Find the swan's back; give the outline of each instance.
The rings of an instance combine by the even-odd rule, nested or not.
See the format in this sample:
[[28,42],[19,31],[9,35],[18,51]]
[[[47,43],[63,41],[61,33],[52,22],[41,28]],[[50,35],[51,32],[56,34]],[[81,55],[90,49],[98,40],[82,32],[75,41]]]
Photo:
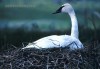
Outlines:
[[72,50],[78,49],[79,47],[79,49],[83,47],[82,43],[77,39],[68,35],[59,35],[61,36],[55,35],[51,35],[53,36],[48,36],[40,39],[32,43],[30,43],[25,47],[22,49],[29,48],[36,48],[40,49],[43,48],[52,48],[57,47],[55,48],[60,47],[68,47]]

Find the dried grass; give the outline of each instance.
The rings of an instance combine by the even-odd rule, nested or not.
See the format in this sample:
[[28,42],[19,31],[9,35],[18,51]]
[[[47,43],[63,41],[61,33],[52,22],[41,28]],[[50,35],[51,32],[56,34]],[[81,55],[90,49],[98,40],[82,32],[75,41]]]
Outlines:
[[36,49],[28,49],[24,50],[20,49],[12,49],[4,51],[0,53],[0,69],[100,69],[100,47],[99,43],[96,47],[94,47],[94,43],[90,42],[92,43],[87,44],[85,49],[83,50],[71,51],[66,48],[60,48],[44,49],[40,50]]

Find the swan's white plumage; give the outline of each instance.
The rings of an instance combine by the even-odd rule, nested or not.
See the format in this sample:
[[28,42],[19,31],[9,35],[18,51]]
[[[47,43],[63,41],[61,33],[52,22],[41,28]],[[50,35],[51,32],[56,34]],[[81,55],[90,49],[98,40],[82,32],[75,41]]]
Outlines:
[[71,50],[80,49],[83,47],[82,43],[77,39],[68,35],[59,35],[61,36],[55,35],[51,35],[53,36],[48,36],[40,39],[32,43],[30,43],[25,47],[22,49],[29,48],[39,48],[37,49],[44,48],[52,48],[57,47],[55,48],[60,47],[64,47],[68,46]]
[[45,37],[42,38],[32,43],[30,43],[25,47],[21,49],[34,48],[39,48],[37,49],[46,48],[63,47],[69,47],[70,50],[82,49],[85,47],[83,45],[78,38],[78,34],[79,36],[78,31],[78,25],[77,18],[76,18],[74,10],[70,4],[66,3],[67,4],[63,4],[59,11],[61,10],[61,12],[66,13],[68,13],[71,19],[72,26],[71,31],[71,35],[53,35]]

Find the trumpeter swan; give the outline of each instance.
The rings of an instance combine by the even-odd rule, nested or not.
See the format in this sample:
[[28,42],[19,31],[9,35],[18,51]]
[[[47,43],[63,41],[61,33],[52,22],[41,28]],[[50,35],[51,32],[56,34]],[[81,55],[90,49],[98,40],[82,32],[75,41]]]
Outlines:
[[30,43],[25,47],[21,49],[32,48],[39,48],[37,49],[46,48],[61,47],[69,47],[70,50],[82,49],[85,47],[83,45],[78,38],[79,34],[78,29],[78,24],[77,19],[75,15],[74,9],[72,7],[69,3],[65,3],[67,4],[63,4],[55,13],[52,14],[60,13],[60,12],[64,13],[68,13],[71,19],[72,26],[71,31],[71,35],[53,35],[45,37],[42,38],[32,43]]

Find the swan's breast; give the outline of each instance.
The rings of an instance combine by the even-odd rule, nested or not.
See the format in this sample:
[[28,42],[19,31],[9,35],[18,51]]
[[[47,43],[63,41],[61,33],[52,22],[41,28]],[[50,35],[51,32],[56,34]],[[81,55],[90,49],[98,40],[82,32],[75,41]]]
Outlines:
[[72,42],[70,46],[70,49],[74,50],[77,49],[83,49],[84,47],[80,40],[74,37],[72,37]]

